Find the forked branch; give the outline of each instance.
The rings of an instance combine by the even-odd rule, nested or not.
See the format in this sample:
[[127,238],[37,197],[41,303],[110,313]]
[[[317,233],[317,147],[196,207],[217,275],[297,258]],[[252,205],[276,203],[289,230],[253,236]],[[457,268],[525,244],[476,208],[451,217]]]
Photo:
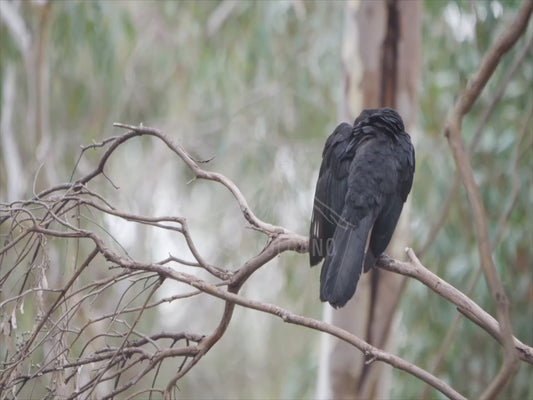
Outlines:
[[[19,347],[6,350],[4,363],[0,369],[0,389],[16,394],[24,393],[27,384],[45,376],[50,378],[55,395],[67,398],[85,398],[96,392],[98,386],[107,385],[106,399],[136,389],[152,376],[152,387],[146,390],[172,398],[177,382],[201,360],[226,332],[236,304],[280,317],[283,321],[330,334],[351,344],[362,352],[369,362],[378,361],[385,362],[422,380],[452,399],[464,399],[462,395],[431,373],[399,357],[374,347],[348,332],[324,322],[296,314],[274,305],[248,299],[238,293],[250,276],[275,257],[287,251],[307,252],[308,241],[305,237],[262,221],[255,216],[238,187],[222,174],[206,171],[180,146],[155,128],[115,124],[130,131],[92,146],[105,149],[95,170],[74,182],[57,186],[38,194],[34,199],[1,205],[2,219],[0,227],[9,220],[8,234],[0,252],[0,262],[13,260],[12,266],[1,270],[0,283],[7,289],[1,293],[0,306],[10,318],[1,322],[17,331],[16,312],[23,301],[31,300],[30,296],[54,294],[53,301],[43,301],[43,313]],[[230,270],[211,264],[198,252],[185,218],[173,216],[154,217],[132,214],[112,207],[110,202],[88,188],[88,182],[102,174],[115,149],[131,139],[142,135],[150,135],[163,141],[193,172],[196,178],[219,182],[234,195],[246,222],[270,238],[267,246],[236,269]],[[159,262],[141,262],[128,255],[124,249],[114,250],[116,238],[79,225],[86,215],[110,216],[158,230],[169,230],[184,237],[194,261],[172,255]],[[185,332],[170,333],[158,332],[149,334],[141,331],[140,319],[165,302],[172,302],[198,295],[212,296],[226,303],[215,330],[208,334]],[[407,264],[385,257],[378,259],[378,267],[417,279],[454,304],[469,318],[501,342],[503,337],[499,323],[463,294],[422,267],[414,255],[410,254],[412,262]],[[18,291],[10,284],[21,276],[40,273],[48,261],[47,250],[52,238],[90,243],[92,250],[76,264],[66,282],[51,290],[43,279],[32,287],[33,281],[28,279]],[[163,281],[174,281],[189,286],[192,291],[157,300],[152,300]],[[179,367],[163,389],[155,386],[164,359],[181,359]],[[83,317],[95,300],[115,295],[113,307],[95,318]],[[119,272],[98,280],[87,279],[88,270],[96,270],[103,265]],[[531,349],[513,337],[513,342],[522,360],[532,363]],[[200,268],[208,273],[211,282],[186,272],[187,268]],[[48,358],[40,352],[45,343],[55,349]],[[123,288],[119,297],[111,290],[118,285]],[[44,357],[40,363],[33,362],[40,357]]]
[[492,47],[483,59],[479,68],[459,97],[447,119],[445,127],[445,135],[448,140],[462,182],[468,197],[473,217],[477,240],[479,256],[484,275],[491,292],[496,308],[497,317],[502,330],[502,337],[505,353],[504,361],[498,375],[480,398],[485,399],[491,399],[497,396],[509,381],[518,368],[518,359],[515,349],[509,313],[509,302],[502,283],[493,261],[486,213],[482,199],[480,189],[476,182],[471,164],[462,139],[462,121],[464,117],[471,109],[473,105],[503,57],[526,31],[533,8],[533,0],[524,0],[522,6],[517,15],[500,38]]

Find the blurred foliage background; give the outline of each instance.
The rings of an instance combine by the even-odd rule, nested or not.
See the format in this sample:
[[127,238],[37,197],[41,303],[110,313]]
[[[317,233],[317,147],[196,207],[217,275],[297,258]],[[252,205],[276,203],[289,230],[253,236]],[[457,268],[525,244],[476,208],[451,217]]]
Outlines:
[[[80,147],[120,133],[111,123],[145,124],[164,130],[199,159],[210,160],[206,168],[226,174],[241,188],[253,210],[264,220],[306,235],[323,143],[339,121],[337,117],[343,90],[341,51],[345,3],[341,1],[53,1],[0,1],[0,68],[2,136],[0,151],[0,201],[23,199],[47,187],[69,180],[80,153]],[[445,204],[456,170],[442,130],[445,115],[486,52],[518,9],[520,1],[448,1],[428,0],[424,2],[420,122],[416,137],[417,168],[412,195],[412,247],[416,250],[428,244],[421,260],[427,267],[464,292],[473,287],[472,298],[494,315],[492,303],[483,277],[473,284],[479,264],[467,199],[461,187],[452,198],[443,225],[429,245],[426,240]],[[532,104],[533,59],[530,48],[481,132],[471,158],[481,187],[494,243],[494,257],[509,297],[515,336],[532,346],[533,342],[533,206],[533,138]],[[119,189],[104,180],[99,191],[115,206],[134,213],[186,216],[203,255],[213,264],[235,268],[263,248],[265,238],[248,228],[231,196],[218,186],[207,182],[188,182],[191,176],[182,163],[161,145],[147,139],[128,144],[113,160],[106,173]],[[178,384],[182,398],[313,398],[320,345],[320,335],[250,310],[238,309],[225,338]],[[402,299],[398,329],[401,356],[424,368],[430,367],[458,311],[419,283],[410,281]],[[284,254],[256,273],[242,293],[250,298],[278,304],[303,315],[321,318],[322,306],[318,299],[318,268],[309,270],[306,255]],[[461,320],[438,373],[463,395],[475,397],[498,370],[503,352],[491,337],[471,322]],[[170,330],[209,329],[221,312],[217,302],[209,299],[166,307],[148,323]],[[470,145],[484,113],[512,65],[533,35],[532,26],[505,58],[464,123],[465,142]],[[130,253],[144,259],[160,259],[185,247],[171,237],[156,237],[142,231],[123,232],[111,223],[106,229],[124,239]],[[523,365],[501,398],[522,399],[533,397],[533,368]],[[400,371],[394,371],[393,398],[414,398],[422,391],[422,383]],[[79,162],[73,178],[91,170],[100,153],[89,150]]]

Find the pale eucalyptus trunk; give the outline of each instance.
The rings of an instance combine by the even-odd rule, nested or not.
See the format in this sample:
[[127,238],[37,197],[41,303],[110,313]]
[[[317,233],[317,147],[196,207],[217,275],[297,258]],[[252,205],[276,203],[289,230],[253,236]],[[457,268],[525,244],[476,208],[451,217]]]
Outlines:
[[[422,1],[369,0],[348,2],[346,6],[345,29],[343,49],[344,91],[339,114],[340,120],[352,122],[362,109],[389,106],[397,109],[403,118],[407,132],[411,134],[416,148],[416,121],[418,105],[418,86],[420,66]],[[380,348],[395,352],[395,313],[404,285],[404,280],[402,276],[374,269],[361,276],[355,296],[341,310],[332,310],[329,305],[325,305],[324,318],[336,325],[344,328]],[[381,399],[390,397],[392,368],[382,363],[365,364],[364,354],[337,339],[323,338],[317,394],[318,398],[351,399]],[[397,259],[404,259],[404,249],[409,243],[409,200],[405,206],[394,236],[386,252]]]

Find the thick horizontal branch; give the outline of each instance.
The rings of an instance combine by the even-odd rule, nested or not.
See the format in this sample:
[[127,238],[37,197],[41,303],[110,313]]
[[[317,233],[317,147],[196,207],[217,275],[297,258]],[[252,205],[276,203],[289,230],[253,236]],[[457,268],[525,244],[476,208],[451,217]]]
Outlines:
[[[384,255],[378,258],[376,266],[400,274],[417,279],[432,290],[452,303],[469,319],[485,330],[500,343],[502,343],[502,336],[500,326],[494,318],[463,293],[431,272],[420,263],[413,252],[409,249],[409,255],[412,260],[410,264],[401,262]],[[296,234],[285,233],[272,240],[263,251],[243,264],[233,275],[228,285],[237,289],[254,272],[273,258],[283,252],[288,251],[306,252],[308,243],[307,238]],[[123,267],[150,271],[160,273],[164,267],[160,264],[151,265],[141,264],[129,259],[123,258],[109,251],[102,240],[92,233],[87,232],[77,233],[81,237],[89,237],[96,241],[97,245],[104,254],[107,259]],[[515,347],[521,360],[533,364],[533,349],[517,339],[513,337]],[[196,287],[196,283],[204,282],[191,275],[181,273],[182,281]],[[38,232],[54,236],[64,236],[66,233],[40,228],[33,228]]]
[[302,253],[308,251],[308,239],[300,235],[292,233],[284,233],[276,237],[256,256],[246,261],[244,265],[235,273],[231,280],[231,286],[240,287],[248,277],[252,275],[255,271],[275,257],[285,251],[294,251]]
[[[88,237],[92,239],[103,256],[111,263],[127,269],[148,271],[157,273],[162,277],[188,284],[205,293],[219,298],[227,302],[226,310],[218,328],[214,333],[201,340],[197,346],[198,352],[186,369],[179,374],[176,379],[180,377],[197,362],[218,339],[225,330],[230,320],[232,309],[231,305],[235,304],[278,316],[286,322],[303,326],[330,334],[353,345],[365,354],[370,363],[375,360],[384,362],[407,372],[429,384],[450,398],[455,399],[466,399],[462,395],[441,380],[419,367],[399,357],[379,349],[342,329],[318,320],[297,315],[280,307],[248,299],[233,292],[238,290],[238,284],[252,273],[271,259],[277,254],[288,250],[303,251],[307,250],[307,238],[299,235],[283,234],[271,241],[267,248],[257,256],[255,260],[241,267],[243,272],[239,279],[228,286],[228,290],[216,286],[194,276],[160,264],[144,264],[131,259],[122,257],[108,248],[102,240],[95,233],[89,233]],[[42,228],[38,232],[45,234],[48,232]],[[53,230],[48,233],[58,233]]]
[[452,388],[443,381],[432,375],[423,369],[395,355],[388,353],[373,346],[347,331],[343,329],[316,319],[300,316],[278,306],[249,299],[233,293],[224,290],[200,280],[193,276],[187,276],[174,270],[163,267],[161,267],[167,269],[166,276],[191,285],[204,292],[227,301],[237,304],[243,307],[249,308],[277,316],[285,322],[302,326],[329,334],[349,343],[364,353],[366,358],[371,362],[375,360],[384,362],[394,367],[405,371],[429,384],[444,394],[451,399],[467,399]]

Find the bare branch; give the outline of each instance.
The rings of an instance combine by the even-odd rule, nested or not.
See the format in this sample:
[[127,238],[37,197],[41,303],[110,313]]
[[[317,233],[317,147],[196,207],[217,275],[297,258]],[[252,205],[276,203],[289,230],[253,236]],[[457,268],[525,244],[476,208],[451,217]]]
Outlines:
[[253,309],[277,316],[285,322],[302,326],[330,334],[351,344],[364,353],[368,359],[382,361],[395,367],[403,370],[415,376],[434,387],[450,398],[453,399],[466,399],[447,385],[447,384],[418,367],[404,360],[399,357],[378,349],[345,330],[318,320],[297,315],[289,311],[277,306],[245,298],[237,294],[219,288],[200,280],[193,276],[180,273],[166,267],[159,267],[167,271],[160,272],[166,276],[191,285],[204,292],[227,301],[244,307]]
[[[519,69],[528,54],[533,46],[533,34],[523,48],[507,72],[492,96],[489,104],[481,116],[472,140],[468,147],[468,151],[469,157],[473,155],[482,136],[484,129],[500,100],[503,96],[512,78]],[[440,210],[439,217],[435,219],[424,243],[417,252],[421,258],[435,239],[445,221],[450,209],[451,204],[457,193],[459,188],[459,176],[456,172],[448,189],[446,197]]]
[[[27,384],[44,375],[51,377],[62,374],[65,385],[79,380],[81,368],[90,368],[93,374],[76,387],[70,388],[71,398],[88,397],[104,383],[108,398],[121,394],[131,395],[132,389],[149,390],[135,386],[153,372],[152,387],[164,359],[181,357],[180,369],[167,381],[165,390],[151,388],[170,400],[179,380],[187,374],[224,335],[231,321],[236,304],[280,317],[286,322],[328,333],[353,345],[365,354],[368,363],[382,361],[415,376],[453,399],[464,399],[462,395],[434,375],[407,361],[379,349],[337,327],[293,313],[277,306],[247,299],[238,293],[249,277],[275,257],[286,251],[307,252],[308,238],[261,221],[253,213],[236,185],[224,175],[205,171],[179,146],[170,141],[166,135],[152,128],[125,126],[134,130],[102,143],[103,154],[95,170],[73,183],[56,186],[40,193],[35,199],[1,206],[8,213],[3,222],[10,220],[10,235],[0,252],[0,260],[8,254],[15,253],[16,264],[0,278],[3,285],[20,269],[27,277],[19,291],[0,303],[4,308],[17,306],[34,294],[56,294],[50,302],[42,302],[43,313],[17,352],[10,350],[5,362],[0,368],[0,386],[20,392]],[[118,210],[100,195],[89,190],[85,184],[103,173],[107,161],[116,148],[130,139],[145,134],[159,138],[188,165],[197,178],[219,182],[233,194],[246,220],[256,229],[269,237],[267,246],[232,272],[206,262],[197,250],[184,217],[171,216],[149,217]],[[184,237],[188,247],[196,262],[190,262],[172,255],[161,261],[142,263],[129,256],[119,243],[119,250],[114,250],[116,239],[102,227],[105,234],[102,238],[96,232],[82,227],[86,212],[91,214],[91,223],[98,224],[97,216],[108,215],[159,230],[170,230]],[[226,303],[216,329],[207,334],[181,332],[146,334],[137,325],[143,315],[161,304],[201,294],[218,298]],[[38,256],[45,258],[48,238],[61,238],[87,241],[95,246],[67,278],[67,282],[55,289],[32,287],[28,279],[29,272],[23,271],[24,259],[35,269],[39,264]],[[503,336],[497,322],[463,294],[443,281],[439,281],[437,293],[457,305],[462,312],[501,342]],[[96,299],[121,282],[128,285],[113,299],[114,308],[100,314],[95,318],[77,317]],[[424,274],[421,265],[412,266],[381,257],[377,266],[415,278],[431,287],[438,277]],[[186,284],[195,290],[151,301],[164,279]],[[109,269],[119,269],[120,273],[77,285],[84,271],[101,263],[103,257]],[[39,364],[32,362],[41,346],[53,340],[54,355],[62,356],[42,360]],[[211,283],[181,270],[192,266],[206,270],[215,281]],[[514,338],[514,342],[524,361],[531,362],[531,349]]]
[[244,196],[236,185],[230,180],[223,175],[215,172],[206,171],[199,167],[196,161],[179,145],[173,142],[171,138],[162,132],[156,129],[142,126],[135,126],[119,123],[114,123],[114,126],[131,130],[124,136],[150,135],[158,137],[175,153],[181,158],[194,174],[196,178],[218,182],[224,186],[230,191],[237,201],[245,218],[253,228],[273,236],[287,232],[284,228],[271,225],[260,220],[251,210]]
[[[511,158],[509,167],[512,181],[512,193],[505,207],[502,211],[498,220],[498,229],[492,242],[494,248],[498,245],[503,235],[507,228],[507,222],[516,203],[520,192],[520,186],[518,178],[517,166],[518,160],[518,155],[522,139],[526,133],[529,121],[532,117],[533,113],[533,101],[524,116],[521,127],[516,139]],[[437,371],[450,345],[459,325],[461,315],[457,314],[452,324],[448,330],[444,338],[443,343],[429,370],[434,375]],[[466,296],[470,297],[474,290],[483,271],[478,267],[467,286]],[[420,399],[427,398],[427,385]]]
[[[460,291],[445,281],[440,278],[422,265],[411,248],[406,250],[411,262],[407,264],[384,255],[379,258],[376,265],[377,267],[409,277],[414,278],[421,282],[436,293],[457,306],[458,310],[468,318],[486,331],[500,343],[503,345],[504,341],[503,334],[500,326],[495,319],[472,300]],[[513,345],[517,352],[520,359],[533,365],[533,348],[530,347],[513,337]]]
[[509,303],[492,258],[492,251],[487,223],[487,219],[479,188],[475,180],[473,170],[467,154],[464,149],[461,130],[463,117],[468,113],[505,53],[511,48],[526,30],[533,7],[533,1],[525,0],[517,16],[497,42],[492,47],[484,58],[478,70],[458,99],[446,122],[445,135],[448,139],[460,176],[467,193],[473,216],[478,242],[478,250],[482,268],[496,306],[497,314],[502,330],[502,336],[505,352],[505,358],[499,373],[489,386],[481,398],[488,399],[494,398],[503,388],[518,368],[518,362],[515,350],[509,313]]

